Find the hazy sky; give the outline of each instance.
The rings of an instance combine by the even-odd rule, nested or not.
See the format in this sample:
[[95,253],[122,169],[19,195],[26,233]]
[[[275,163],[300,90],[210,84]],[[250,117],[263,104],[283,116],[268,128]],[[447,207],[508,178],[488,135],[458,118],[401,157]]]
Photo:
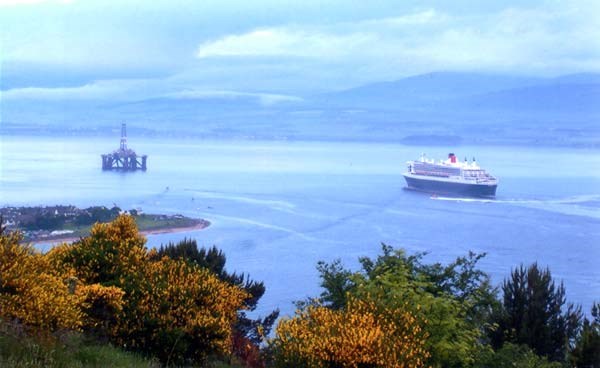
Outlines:
[[264,93],[275,98],[280,95],[300,95],[346,88],[370,82],[399,79],[406,76],[435,71],[471,71],[549,76],[581,72],[600,72],[600,0],[569,1],[428,1],[394,0],[351,1],[347,0],[319,1],[304,0],[298,1],[170,1],[0,0],[2,86],[4,98],[38,97],[43,98],[141,98],[153,96],[212,93]]

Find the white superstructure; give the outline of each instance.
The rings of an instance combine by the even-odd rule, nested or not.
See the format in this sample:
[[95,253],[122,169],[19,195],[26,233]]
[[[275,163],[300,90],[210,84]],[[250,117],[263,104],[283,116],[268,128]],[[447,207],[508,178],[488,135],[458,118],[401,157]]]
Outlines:
[[405,176],[412,177],[416,179],[421,178],[426,178],[434,181],[476,184],[482,184],[493,185],[497,184],[498,180],[483,169],[478,165],[474,158],[470,162],[466,159],[462,162],[458,161],[453,153],[450,153],[447,159],[437,161],[429,159],[422,155],[420,160],[407,162],[408,166],[408,171]]

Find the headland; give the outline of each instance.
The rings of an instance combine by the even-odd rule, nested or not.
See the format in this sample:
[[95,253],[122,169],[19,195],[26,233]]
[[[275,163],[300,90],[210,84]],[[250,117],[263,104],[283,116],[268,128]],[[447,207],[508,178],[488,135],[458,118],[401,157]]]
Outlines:
[[111,208],[103,206],[95,206],[83,209],[70,205],[55,205],[57,206],[19,207],[1,207],[2,225],[11,230],[18,230],[22,232],[24,242],[65,242],[74,241],[89,234],[92,225],[98,222],[110,222],[120,214],[127,213],[134,218],[142,235],[200,230],[209,226],[210,222],[204,219],[192,218],[177,214],[170,215],[162,214],[147,214],[138,209],[124,211],[115,206]]

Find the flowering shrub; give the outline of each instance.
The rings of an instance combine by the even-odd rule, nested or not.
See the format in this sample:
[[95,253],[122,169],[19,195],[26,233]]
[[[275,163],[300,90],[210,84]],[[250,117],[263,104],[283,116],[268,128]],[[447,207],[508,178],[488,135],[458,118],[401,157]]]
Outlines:
[[85,322],[85,326],[86,330],[104,338],[117,334],[116,326],[117,318],[123,311],[124,299],[125,292],[120,288],[113,286],[103,286],[99,284],[93,284],[91,285],[85,285],[77,286],[77,294],[81,296],[80,302],[80,306],[86,317]]
[[403,310],[380,307],[373,300],[350,298],[344,308],[338,310],[312,305],[300,310],[294,318],[281,321],[276,329],[276,337],[272,343],[275,353],[276,361],[283,366],[332,367],[356,368],[361,367],[422,367],[428,355],[425,349],[425,337],[418,321],[411,313]]
[[61,277],[46,271],[50,266],[45,257],[37,252],[30,246],[18,244],[21,239],[19,234],[14,233],[10,234],[0,234],[0,318],[6,320],[16,320],[27,325],[48,330],[67,329],[80,329],[83,324],[83,314],[79,306],[81,298],[70,291],[68,286]]
[[65,244],[55,247],[45,255],[36,253],[30,246],[20,245],[18,234],[0,234],[0,318],[17,319],[25,324],[53,330],[63,328],[84,330],[109,339],[122,347],[154,355],[166,363],[198,362],[211,355],[230,355],[232,347],[232,326],[236,321],[237,311],[243,308],[248,294],[238,287],[222,281],[208,270],[181,260],[173,260],[166,257],[157,258],[155,250],[150,252],[145,247],[145,239],[138,231],[134,220],[129,216],[120,216],[111,223],[94,225],[89,236],[69,245]]

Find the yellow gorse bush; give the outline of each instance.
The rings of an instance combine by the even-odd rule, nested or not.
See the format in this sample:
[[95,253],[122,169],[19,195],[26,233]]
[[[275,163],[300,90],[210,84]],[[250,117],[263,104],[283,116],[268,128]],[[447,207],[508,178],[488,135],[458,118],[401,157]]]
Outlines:
[[76,287],[77,294],[81,296],[81,301],[80,306],[86,317],[85,322],[85,327],[91,331],[100,331],[104,334],[111,335],[117,335],[115,319],[121,314],[123,309],[125,292],[120,288],[113,286],[103,286],[99,284],[85,285],[86,284]]
[[425,336],[416,318],[408,311],[379,307],[373,300],[350,298],[344,309],[336,310],[320,306],[310,306],[298,312],[294,318],[281,321],[276,330],[276,337],[273,342],[276,352],[285,364],[300,364],[312,367],[328,367],[332,366],[354,368],[365,366],[399,368],[422,367],[428,356],[425,346]]
[[120,346],[156,355],[164,361],[198,361],[209,355],[229,354],[231,350],[232,327],[247,295],[242,289],[222,281],[209,271],[181,260],[156,259],[156,252],[149,252],[145,246],[146,239],[140,234],[132,217],[120,216],[111,223],[94,225],[89,236],[74,243],[57,246],[44,255],[37,253],[29,246],[19,244],[20,239],[16,234],[0,235],[0,318],[18,320],[25,324],[53,330],[65,328],[89,331],[107,337]]
[[34,250],[31,246],[19,244],[21,237],[16,234],[0,235],[0,315],[1,319],[16,320],[27,325],[49,330],[66,329],[80,329],[83,324],[83,314],[79,306],[81,298],[72,292],[63,278],[51,272],[47,272],[50,266],[45,257]]

